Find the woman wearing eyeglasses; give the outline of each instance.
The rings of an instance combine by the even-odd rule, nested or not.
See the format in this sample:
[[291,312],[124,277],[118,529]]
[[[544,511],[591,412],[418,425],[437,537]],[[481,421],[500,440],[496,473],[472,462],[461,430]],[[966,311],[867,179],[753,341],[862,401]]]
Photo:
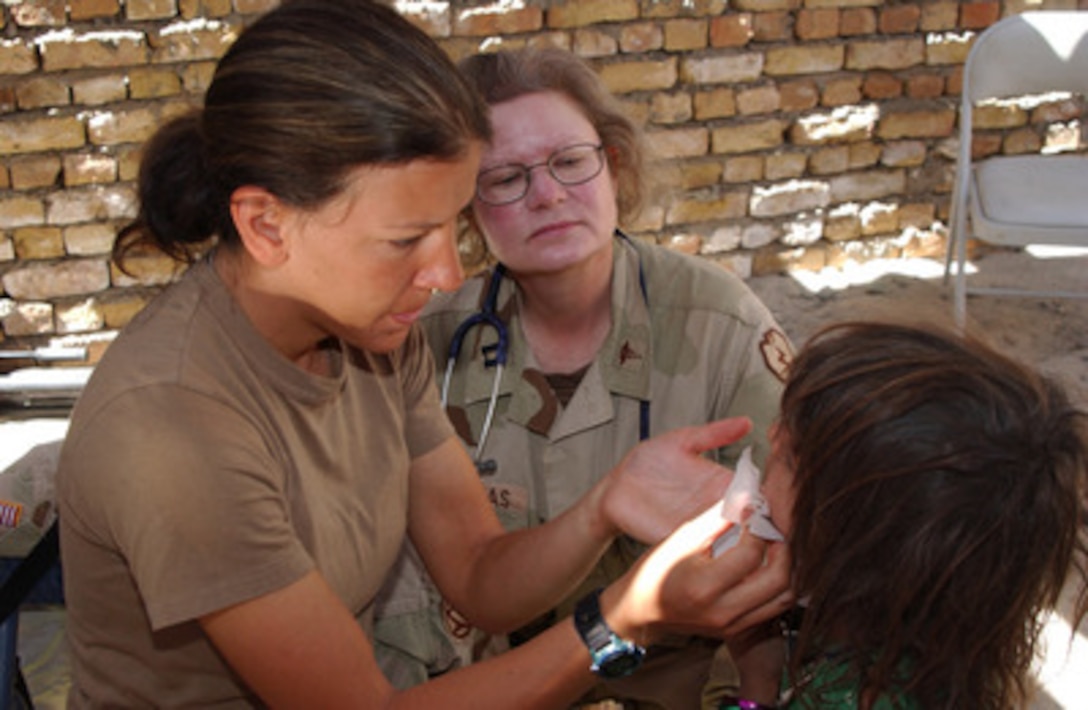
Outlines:
[[[737,277],[716,265],[624,236],[618,225],[636,215],[647,187],[640,131],[590,67],[569,52],[548,49],[497,52],[469,57],[460,66],[490,104],[493,139],[484,151],[467,222],[499,265],[432,301],[422,320],[447,394],[447,414],[476,463],[500,519],[510,530],[536,526],[570,508],[642,438],[671,429],[733,415],[750,416],[755,426],[747,438],[712,455],[732,467],[745,447],[752,446],[758,463],[766,453],[766,429],[776,415],[790,344],[766,308]],[[410,548],[402,557],[399,576],[385,590],[376,631],[378,658],[394,682],[407,685],[515,645],[569,613],[581,595],[620,576],[644,548],[630,539],[620,539],[556,610],[511,636],[489,637],[471,628],[455,608],[437,599]],[[639,673],[624,680],[607,679],[585,700],[619,699],[629,708],[697,708],[714,658],[718,658],[714,684],[735,693],[735,672],[719,641],[680,638],[653,648]],[[457,331],[469,318],[490,308],[500,325]],[[507,359],[500,373],[493,362],[500,351]]]

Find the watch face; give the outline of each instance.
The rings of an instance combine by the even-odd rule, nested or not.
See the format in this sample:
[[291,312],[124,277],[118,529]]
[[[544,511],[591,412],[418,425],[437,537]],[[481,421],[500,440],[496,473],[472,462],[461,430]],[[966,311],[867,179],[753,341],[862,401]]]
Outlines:
[[643,654],[637,647],[623,650],[616,650],[608,654],[600,660],[597,673],[602,676],[610,678],[620,678],[631,674],[642,664]]

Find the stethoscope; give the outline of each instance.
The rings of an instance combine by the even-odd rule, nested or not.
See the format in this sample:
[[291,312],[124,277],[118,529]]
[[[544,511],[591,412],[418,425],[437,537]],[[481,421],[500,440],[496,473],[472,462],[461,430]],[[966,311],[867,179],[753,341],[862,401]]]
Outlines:
[[[507,327],[497,313],[497,301],[501,283],[507,271],[505,266],[499,262],[490,277],[485,298],[480,310],[463,321],[454,332],[448,349],[447,364],[441,388],[441,406],[444,411],[447,407],[449,390],[453,372],[467,334],[475,327],[489,327],[494,330],[497,338],[495,343],[483,346],[484,366],[496,368],[486,413],[475,450],[474,462],[479,473],[484,476],[493,473],[498,469],[495,460],[482,460],[485,445],[491,431],[503,374],[509,353],[509,335]],[[640,402],[639,440],[644,441],[650,436],[650,401],[645,399]],[[639,287],[648,309],[649,303],[645,275],[640,254],[638,264]],[[621,240],[630,243],[630,238],[619,229],[614,232]]]

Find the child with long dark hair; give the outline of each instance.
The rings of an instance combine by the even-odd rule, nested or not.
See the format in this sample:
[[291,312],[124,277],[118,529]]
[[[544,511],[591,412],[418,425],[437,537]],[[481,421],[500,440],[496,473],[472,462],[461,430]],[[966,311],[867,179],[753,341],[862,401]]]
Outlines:
[[[932,329],[875,323],[848,323],[825,329],[810,341],[791,366],[763,488],[773,521],[788,536],[796,593],[808,600],[778,706],[792,708],[1005,708],[1023,705],[1030,693],[1028,678],[1044,614],[1055,607],[1067,579],[1081,590],[1073,616],[1074,626],[1088,611],[1084,509],[1088,477],[1088,441],[1084,411],[1078,411],[1061,387],[974,339]],[[723,707],[759,707],[733,699]]]

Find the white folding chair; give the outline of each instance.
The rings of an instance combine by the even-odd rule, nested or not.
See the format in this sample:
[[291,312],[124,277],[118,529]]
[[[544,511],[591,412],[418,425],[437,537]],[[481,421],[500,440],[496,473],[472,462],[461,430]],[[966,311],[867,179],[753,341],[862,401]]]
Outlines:
[[965,324],[967,293],[1081,298],[1088,297],[1088,291],[1031,289],[1012,285],[983,288],[968,285],[965,270],[967,241],[971,238],[998,245],[1021,246],[1036,244],[1088,246],[1088,156],[1071,153],[1000,156],[972,160],[973,107],[985,99],[1007,99],[1061,92],[1088,96],[1088,11],[1032,11],[1002,19],[980,35],[972,46],[964,67],[958,152],[951,207],[951,225],[945,269],[947,281],[954,254],[957,266],[954,276],[954,316],[960,328]]

